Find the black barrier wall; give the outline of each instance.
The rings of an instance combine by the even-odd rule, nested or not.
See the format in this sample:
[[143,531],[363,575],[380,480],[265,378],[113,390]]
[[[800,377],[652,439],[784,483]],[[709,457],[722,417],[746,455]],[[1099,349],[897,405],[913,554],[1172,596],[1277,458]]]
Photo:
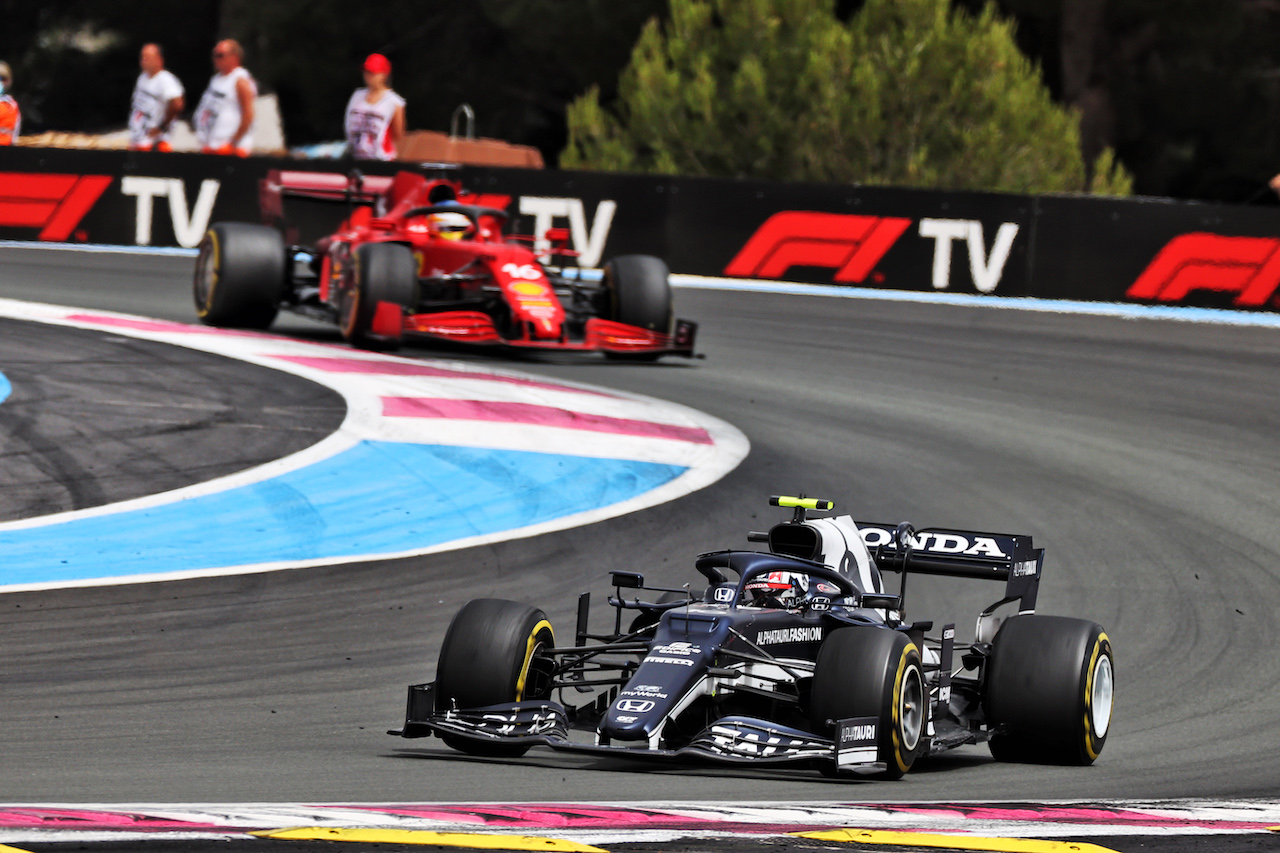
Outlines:
[[[508,208],[519,231],[538,234],[550,227],[568,228],[582,265],[595,267],[616,254],[645,253],[664,257],[674,272],[716,277],[771,279],[876,288],[1269,310],[1280,310],[1280,209],[1138,199],[939,192],[887,188],[489,168],[463,168],[463,182],[489,204]],[[259,185],[271,169],[344,171],[351,163],[210,157],[205,155],[11,148],[0,150],[0,239],[193,247],[212,221],[260,221]],[[342,217],[331,205],[322,210],[286,209],[300,241],[316,239]],[[360,163],[366,174],[392,174],[404,164]]]

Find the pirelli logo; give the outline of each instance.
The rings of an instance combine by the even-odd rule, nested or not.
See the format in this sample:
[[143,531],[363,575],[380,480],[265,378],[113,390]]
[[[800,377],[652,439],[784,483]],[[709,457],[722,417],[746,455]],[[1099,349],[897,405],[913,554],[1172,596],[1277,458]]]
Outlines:
[[104,175],[46,174],[40,173],[0,173],[0,227],[30,228],[40,230],[36,238],[42,241],[65,241],[70,238],[84,217],[111,184],[113,177]]
[[1180,235],[1166,244],[1129,288],[1125,295],[1131,299],[1176,304],[1184,302],[1191,293],[1207,291],[1233,295],[1232,305],[1243,308],[1258,308],[1277,305],[1277,293],[1280,289],[1280,238],[1236,237],[1197,232]]

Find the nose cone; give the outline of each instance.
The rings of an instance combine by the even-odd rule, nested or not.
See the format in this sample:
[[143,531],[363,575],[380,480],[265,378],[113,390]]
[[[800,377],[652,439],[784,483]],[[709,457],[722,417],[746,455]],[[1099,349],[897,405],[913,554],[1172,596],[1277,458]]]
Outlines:
[[651,647],[635,673],[604,716],[599,729],[602,739],[621,741],[652,741],[675,710],[689,699],[701,694],[707,669],[714,660],[718,649],[728,636],[731,625],[720,610],[705,612],[696,607],[669,610],[662,615]]
[[653,698],[638,698],[634,695],[628,695],[624,693],[608,711],[600,729],[612,740],[629,741],[648,740],[660,724],[664,716],[663,712],[655,712],[661,699],[655,693]]
[[663,642],[659,640],[652,648],[630,681],[607,712],[600,726],[600,732],[611,740],[626,741],[648,740],[661,730],[662,725],[678,702],[702,679],[709,661],[714,655],[714,645],[684,641]]

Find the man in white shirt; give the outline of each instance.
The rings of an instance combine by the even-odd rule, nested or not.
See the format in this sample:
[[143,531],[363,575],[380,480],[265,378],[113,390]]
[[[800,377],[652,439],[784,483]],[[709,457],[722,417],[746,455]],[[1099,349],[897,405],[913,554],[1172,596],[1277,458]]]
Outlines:
[[154,150],[171,152],[170,127],[184,107],[184,88],[175,76],[164,68],[163,54],[158,44],[150,43],[142,47],[140,55],[141,72],[135,85],[129,120],[129,148],[133,150]]
[[204,153],[247,156],[253,149],[252,128],[257,87],[252,77],[242,64],[244,51],[236,41],[228,39],[217,43],[212,54],[215,72],[195,112],[196,135]]

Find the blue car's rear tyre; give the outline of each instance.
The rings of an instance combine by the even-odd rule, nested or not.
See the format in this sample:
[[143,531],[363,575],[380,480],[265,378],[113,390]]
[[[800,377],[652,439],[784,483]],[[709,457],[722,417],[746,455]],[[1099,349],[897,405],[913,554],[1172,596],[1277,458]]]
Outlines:
[[847,627],[833,632],[824,642],[817,659],[810,697],[810,717],[815,733],[831,733],[835,721],[856,717],[878,717],[878,759],[886,764],[885,776],[899,778],[906,773],[925,750],[928,719],[928,699],[919,649],[905,633],[882,628]]
[[[479,599],[468,602],[455,616],[446,633],[439,655],[435,688],[436,711],[441,712],[453,708],[466,709],[549,697],[550,693],[550,660],[540,656],[540,650],[554,646],[553,630],[543,611],[517,602],[495,599]],[[528,746],[444,736],[445,742],[456,749],[472,754],[509,757],[521,755],[528,750]]]
[[1110,640],[1100,626],[1084,619],[1026,614],[1008,619],[997,632],[985,675],[984,711],[993,733],[988,746],[996,760],[1081,765],[1092,764],[1100,754],[1110,733],[1114,690],[1114,666]]

